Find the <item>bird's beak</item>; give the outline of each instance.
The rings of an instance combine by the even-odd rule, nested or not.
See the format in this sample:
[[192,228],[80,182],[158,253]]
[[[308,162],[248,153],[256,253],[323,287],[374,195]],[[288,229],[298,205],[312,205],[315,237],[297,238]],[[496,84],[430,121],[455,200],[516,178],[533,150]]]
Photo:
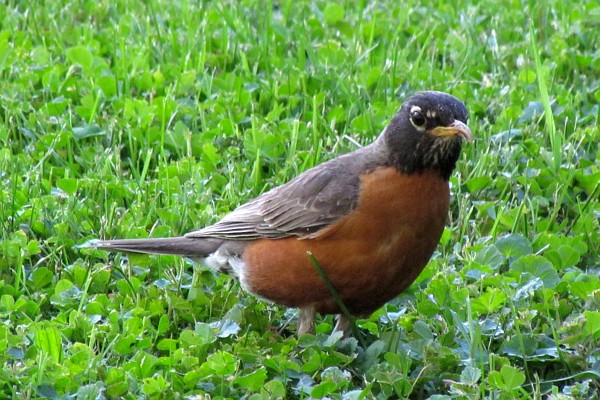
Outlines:
[[458,136],[462,138],[468,142],[472,142],[472,134],[470,128],[464,123],[460,121],[456,120],[448,126],[438,126],[428,131],[428,133],[436,137],[445,137]]

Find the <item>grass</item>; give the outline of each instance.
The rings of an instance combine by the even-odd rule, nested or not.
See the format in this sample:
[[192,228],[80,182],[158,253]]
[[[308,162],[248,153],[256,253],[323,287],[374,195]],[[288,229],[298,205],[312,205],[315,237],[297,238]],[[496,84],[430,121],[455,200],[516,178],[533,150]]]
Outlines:
[[[235,1],[47,1],[39,3],[8,0],[0,11],[0,199],[0,362],[0,398],[280,398],[579,399],[598,398],[600,387],[600,154],[598,150],[600,101],[600,8],[595,1],[498,2],[458,0],[421,4],[417,2]],[[241,203],[321,162],[372,141],[408,95],[419,89],[444,90],[466,102],[476,142],[466,147],[451,182],[453,196],[448,226],[433,260],[409,290],[366,319],[356,321],[365,336],[365,345],[332,333],[333,317],[320,318],[316,335],[293,336],[297,313],[249,297],[235,282],[174,257],[122,256],[75,248],[91,238],[173,236],[214,222]]]

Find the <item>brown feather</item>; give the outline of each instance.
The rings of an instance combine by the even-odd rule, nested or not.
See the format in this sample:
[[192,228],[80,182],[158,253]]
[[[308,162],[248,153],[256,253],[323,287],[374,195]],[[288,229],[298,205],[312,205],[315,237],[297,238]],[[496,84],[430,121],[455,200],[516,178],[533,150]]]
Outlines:
[[339,309],[307,256],[308,251],[313,253],[351,312],[358,315],[370,313],[395,296],[411,284],[427,263],[439,240],[447,217],[449,198],[448,183],[437,174],[430,172],[408,175],[400,173],[393,168],[382,168],[363,176],[358,207],[352,215],[318,232],[305,240],[290,238],[278,240],[258,240],[248,245],[244,254],[247,270],[245,274],[245,284],[250,291],[260,296],[291,307],[315,306],[316,311],[323,313],[340,313]]
[[224,240],[214,239],[197,240],[184,237],[174,237],[172,238],[125,239],[109,240],[95,240],[88,243],[85,247],[89,247],[109,251],[119,251],[137,253],[174,255],[191,258],[203,258],[209,255],[218,249]]

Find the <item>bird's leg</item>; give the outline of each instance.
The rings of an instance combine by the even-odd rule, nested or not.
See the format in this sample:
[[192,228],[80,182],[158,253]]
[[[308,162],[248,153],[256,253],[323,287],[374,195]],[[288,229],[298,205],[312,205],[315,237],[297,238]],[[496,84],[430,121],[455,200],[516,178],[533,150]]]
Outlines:
[[306,307],[300,308],[300,316],[297,328],[297,335],[300,336],[307,333],[315,334],[315,323],[314,325],[315,310],[314,306],[308,306]]
[[339,313],[336,317],[336,324],[333,330],[333,332],[340,331],[342,332],[344,337],[350,337],[352,332],[352,324],[350,320],[343,315]]

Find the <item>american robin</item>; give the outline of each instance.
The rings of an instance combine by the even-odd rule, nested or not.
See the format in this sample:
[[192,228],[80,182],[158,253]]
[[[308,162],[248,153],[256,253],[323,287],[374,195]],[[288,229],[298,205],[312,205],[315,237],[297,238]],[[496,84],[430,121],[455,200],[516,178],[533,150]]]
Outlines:
[[360,316],[368,315],[399,294],[413,282],[429,260],[442,234],[449,210],[449,179],[460,153],[462,141],[472,139],[465,106],[459,99],[443,92],[427,91],[417,93],[408,99],[376,140],[369,145],[309,169],[284,185],[275,188],[239,207],[213,225],[173,238],[102,240],[94,241],[92,247],[110,251],[178,255],[199,261],[211,268],[237,277],[243,288],[257,296],[285,306],[300,308],[298,335],[314,331],[314,313],[339,314],[335,329],[348,333],[351,324],[341,314],[340,307],[314,264],[315,259],[351,315]]

